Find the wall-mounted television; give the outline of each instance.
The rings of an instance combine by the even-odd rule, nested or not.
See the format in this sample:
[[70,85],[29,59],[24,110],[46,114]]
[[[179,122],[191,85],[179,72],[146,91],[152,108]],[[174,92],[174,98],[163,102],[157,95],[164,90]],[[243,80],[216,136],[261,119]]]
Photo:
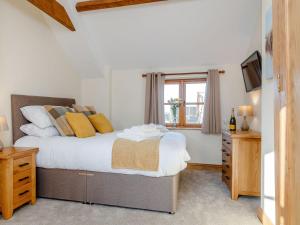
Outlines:
[[248,92],[259,89],[261,88],[262,78],[261,80],[262,74],[261,56],[259,52],[260,51],[256,51],[244,61],[241,65],[244,81],[246,89],[246,92]]

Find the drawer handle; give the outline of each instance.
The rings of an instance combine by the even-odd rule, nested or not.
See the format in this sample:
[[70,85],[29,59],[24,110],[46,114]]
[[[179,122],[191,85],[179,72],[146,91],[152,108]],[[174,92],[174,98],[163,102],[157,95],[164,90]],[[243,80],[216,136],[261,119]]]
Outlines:
[[226,139],[223,139],[224,142],[226,142]]
[[226,165],[227,168],[230,168],[229,165]]
[[21,196],[29,192],[29,190],[27,190],[23,192],[18,195]]
[[21,167],[21,168],[29,165],[29,163],[22,163],[24,164],[20,164],[19,167]]
[[222,149],[222,152],[225,153],[227,151],[224,149]]
[[90,176],[90,177],[95,175],[91,173],[87,173],[86,176]]
[[95,175],[91,173],[78,173],[78,175],[83,176],[90,176],[90,177]]
[[227,162],[225,161],[227,160],[222,160],[223,163]]
[[224,170],[222,170],[222,173],[226,173],[226,171]]
[[19,182],[29,179],[29,176],[27,176],[18,180]]
[[228,153],[225,155],[229,157],[231,155]]
[[232,143],[228,142],[226,143],[229,145]]
[[228,181],[230,178],[231,177],[225,176],[225,177]]

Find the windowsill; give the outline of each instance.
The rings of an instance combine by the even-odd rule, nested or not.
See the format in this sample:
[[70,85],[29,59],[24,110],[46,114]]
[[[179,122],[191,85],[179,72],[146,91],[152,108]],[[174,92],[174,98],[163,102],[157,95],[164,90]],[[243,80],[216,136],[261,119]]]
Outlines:
[[199,128],[187,127],[167,127],[167,129],[172,130],[196,130],[201,131],[202,129],[203,128]]

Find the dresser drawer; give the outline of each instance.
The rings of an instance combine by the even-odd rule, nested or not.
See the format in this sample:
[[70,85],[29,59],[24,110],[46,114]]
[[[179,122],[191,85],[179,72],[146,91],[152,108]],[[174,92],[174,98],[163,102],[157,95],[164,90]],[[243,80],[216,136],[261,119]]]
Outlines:
[[230,136],[224,133],[222,135],[222,144],[228,148],[231,149],[232,147],[232,140]]
[[225,152],[231,155],[232,155],[232,149],[227,147],[228,146],[222,145],[222,153],[226,153]]
[[31,201],[32,187],[32,183],[28,183],[28,184],[22,186],[18,188],[14,189],[13,198],[13,208],[16,208],[22,205],[27,202]]
[[230,177],[231,179],[232,175],[232,172],[231,165],[227,164],[223,164],[222,169],[222,173]]
[[223,164],[222,169],[222,180],[226,183],[229,188],[230,189],[231,189],[232,177],[232,173],[231,166],[227,164]]
[[223,174],[222,177],[222,179],[228,187],[231,192],[232,180],[231,176],[227,175],[228,174]]
[[222,163],[225,164],[230,164],[231,165],[232,164],[232,160],[231,153],[227,152],[226,150],[222,150]]
[[[227,147],[226,148],[231,150],[232,148],[232,141],[230,141],[232,140],[228,141],[227,140],[222,142],[223,146]],[[226,139],[222,139],[224,140]]]
[[13,180],[14,184],[13,185],[14,189],[15,189],[24,185],[32,182],[32,173],[31,169],[27,170],[26,170],[18,173],[14,175]]
[[26,156],[28,157],[19,158],[14,160],[13,164],[14,174],[17,174],[18,173],[32,168],[32,156]]

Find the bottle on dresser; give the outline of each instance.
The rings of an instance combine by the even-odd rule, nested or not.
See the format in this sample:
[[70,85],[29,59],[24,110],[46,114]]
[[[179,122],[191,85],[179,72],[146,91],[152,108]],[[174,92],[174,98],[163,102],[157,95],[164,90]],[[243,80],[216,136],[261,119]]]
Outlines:
[[236,131],[236,120],[234,110],[234,108],[232,108],[231,118],[230,119],[229,126],[229,130],[233,132]]

